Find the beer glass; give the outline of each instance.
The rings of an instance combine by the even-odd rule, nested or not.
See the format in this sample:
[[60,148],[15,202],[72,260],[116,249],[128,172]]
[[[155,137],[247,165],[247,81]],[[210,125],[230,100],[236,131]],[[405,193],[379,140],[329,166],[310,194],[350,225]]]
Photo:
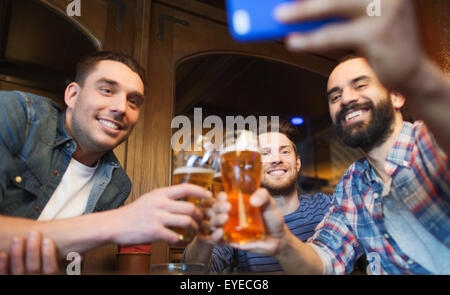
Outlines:
[[[215,170],[211,167],[217,156],[217,150],[213,145],[209,144],[206,138],[202,136],[198,136],[195,140],[202,147],[197,151],[186,147],[177,153],[174,154],[174,169],[172,183],[174,185],[182,183],[191,183],[202,187],[212,192],[212,184],[215,172]],[[181,241],[190,242],[194,236],[187,229],[174,227],[173,230],[179,233]],[[199,207],[201,206],[201,199],[196,197],[190,197],[188,196],[181,200],[190,202]]]
[[219,172],[215,172],[213,180],[213,184],[212,188],[213,196],[216,197],[218,193],[224,191],[223,181],[222,179],[222,175],[221,171],[217,171]]
[[215,171],[214,178],[213,177],[212,189],[213,197],[216,198],[218,193],[224,191],[222,176],[221,170],[220,167],[220,155],[218,151],[217,151],[215,160],[213,162],[212,167]]
[[260,184],[262,171],[261,156],[259,152],[257,136],[256,133],[245,130],[240,130],[236,132],[230,132],[226,134],[226,139],[225,146],[221,148],[220,157],[221,169],[224,188],[231,206],[229,214],[229,218],[223,228],[225,241],[238,243],[242,244],[264,238],[265,229],[260,208],[253,207],[249,202],[250,196],[259,188]]

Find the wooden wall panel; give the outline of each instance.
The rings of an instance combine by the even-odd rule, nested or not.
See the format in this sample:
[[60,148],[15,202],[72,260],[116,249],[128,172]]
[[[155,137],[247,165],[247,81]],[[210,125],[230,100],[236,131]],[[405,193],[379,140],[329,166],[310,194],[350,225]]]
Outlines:
[[417,12],[419,20],[419,28],[422,38],[422,42],[428,54],[441,68],[445,72],[450,75],[450,1],[446,0],[417,0]]

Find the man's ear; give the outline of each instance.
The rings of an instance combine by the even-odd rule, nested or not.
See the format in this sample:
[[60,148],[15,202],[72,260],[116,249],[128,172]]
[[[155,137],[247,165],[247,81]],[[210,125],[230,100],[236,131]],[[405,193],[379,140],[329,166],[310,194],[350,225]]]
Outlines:
[[406,101],[404,96],[401,94],[397,92],[390,92],[390,97],[395,110],[399,110],[404,106]]
[[301,163],[300,156],[297,156],[296,164],[297,172],[299,173],[301,167]]
[[69,109],[73,109],[77,99],[80,93],[81,89],[78,83],[74,82],[72,82],[66,87],[65,91],[64,100]]

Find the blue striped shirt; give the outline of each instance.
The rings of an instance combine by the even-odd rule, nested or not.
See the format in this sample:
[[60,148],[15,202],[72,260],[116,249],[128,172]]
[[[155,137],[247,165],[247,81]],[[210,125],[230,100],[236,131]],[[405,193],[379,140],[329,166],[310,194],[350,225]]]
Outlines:
[[[264,273],[267,272],[283,272],[282,268],[276,259],[270,256],[263,255],[235,249],[230,247],[215,246],[211,259],[210,272],[221,272],[227,269],[243,273],[250,272]],[[292,233],[297,236],[300,240],[305,241],[313,235],[315,228],[327,213],[332,200],[332,196],[321,193],[317,193],[313,195],[305,194],[299,196],[300,206],[293,212],[284,216],[285,222]]]

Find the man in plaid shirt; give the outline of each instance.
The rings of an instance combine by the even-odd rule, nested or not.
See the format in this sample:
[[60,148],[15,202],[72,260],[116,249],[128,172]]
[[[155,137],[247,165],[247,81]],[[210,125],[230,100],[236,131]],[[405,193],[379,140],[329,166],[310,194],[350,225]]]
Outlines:
[[[448,159],[450,144],[448,115],[450,103],[450,85],[448,77],[444,76],[424,56],[417,41],[412,3],[404,0],[381,1],[383,14],[379,17],[371,19],[365,15],[365,1],[322,1],[296,1],[287,9],[279,12],[278,16],[285,21],[297,21],[313,17],[345,13],[353,21],[305,35],[293,35],[286,40],[291,49],[306,50],[347,46],[357,49],[365,58],[354,57],[340,63],[330,75],[327,86],[330,115],[339,137],[349,146],[362,148],[366,157],[351,165],[335,189],[334,200],[329,212],[317,227],[313,236],[305,243],[293,239],[292,235],[277,217],[277,209],[265,190],[258,190],[251,198],[252,205],[262,206],[269,237],[262,241],[243,245],[233,245],[239,249],[269,254],[277,258],[285,271],[289,273],[343,274],[352,272],[356,260],[365,252],[369,261],[368,272],[374,274],[450,274],[450,167]],[[412,124],[403,120],[401,109],[405,103],[405,98],[427,125],[419,121]],[[215,217],[211,221],[212,226],[218,228],[213,235],[220,234],[220,220],[227,209],[222,200],[214,206]]]
[[366,253],[370,263],[368,271],[372,273],[407,274],[450,273],[450,198],[450,165],[447,157],[440,148],[427,128],[422,122],[411,123],[403,121],[400,109],[406,100],[398,93],[389,91],[380,84],[374,72],[363,58],[352,58],[338,65],[331,74],[328,83],[328,96],[330,112],[334,126],[340,138],[349,146],[362,148],[366,157],[352,164],[336,187],[334,204],[329,213],[319,225],[310,241],[311,245],[321,258],[324,266],[324,273],[348,273],[352,271],[354,262],[361,254]]

